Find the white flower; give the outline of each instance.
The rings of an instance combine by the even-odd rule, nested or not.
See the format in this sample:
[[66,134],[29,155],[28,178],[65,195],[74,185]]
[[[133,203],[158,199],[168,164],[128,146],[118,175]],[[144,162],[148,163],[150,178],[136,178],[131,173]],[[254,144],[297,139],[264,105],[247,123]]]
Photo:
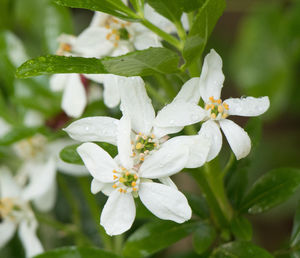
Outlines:
[[100,223],[109,235],[118,235],[128,230],[134,221],[136,210],[134,202],[134,197],[139,197],[144,205],[155,215],[161,219],[172,220],[178,223],[182,223],[191,218],[191,210],[184,195],[174,187],[158,183],[152,181],[152,179],[164,178],[179,172],[184,166],[188,157],[187,147],[169,152],[163,147],[157,151],[142,163],[135,164],[131,150],[131,140],[130,135],[131,131],[130,120],[127,116],[123,116],[119,123],[117,137],[118,155],[115,159],[111,158],[109,154],[96,144],[92,143],[83,143],[77,150],[89,171],[94,178],[91,189],[94,194],[100,191],[109,196],[101,215]]
[[[255,97],[235,98],[230,98],[223,101],[220,98],[221,90],[223,86],[224,78],[222,70],[222,60],[218,54],[213,49],[205,58],[200,78],[192,78],[184,85],[172,103],[166,106],[158,115],[156,122],[156,126],[166,127],[171,124],[174,126],[182,125],[182,120],[187,124],[192,124],[201,121],[205,121],[202,125],[199,135],[208,136],[212,142],[210,151],[208,155],[208,162],[217,156],[222,146],[222,137],[220,129],[221,128],[227,139],[231,148],[237,159],[241,159],[249,154],[251,147],[251,142],[249,136],[242,128],[232,121],[226,118],[231,115],[246,116],[248,117],[261,115],[268,109],[270,104],[268,97],[254,98]],[[197,106],[201,96],[204,102],[204,108]],[[181,116],[174,114],[181,114]]]
[[[180,136],[169,139],[168,134],[179,132],[186,123],[186,119],[181,121],[181,126],[176,126],[170,125],[167,127],[159,127],[155,125],[155,112],[150,100],[146,92],[143,80],[139,77],[132,77],[128,78],[123,78],[122,85],[120,89],[121,101],[121,109],[124,115],[128,116],[131,122],[131,128],[124,128],[123,133],[130,135],[131,147],[119,153],[121,159],[124,152],[127,156],[129,152],[133,156],[135,163],[142,162],[147,159],[151,159],[155,157],[155,153],[164,148],[167,156],[172,153],[179,156],[181,155],[181,150],[187,150],[188,154],[188,158],[184,167],[191,168],[202,166],[206,160],[210,145],[210,141],[206,137],[197,135],[195,136]],[[117,145],[118,139],[118,130],[119,120],[107,117],[90,117],[78,120],[69,125],[65,130],[74,140],[83,141],[95,141],[106,142]],[[178,116],[180,120],[185,115],[183,110],[180,114],[170,114],[174,117]],[[129,140],[128,136],[123,138]],[[196,111],[200,108],[196,106]],[[168,122],[169,117],[165,118]]]
[[0,170],[0,249],[13,237],[15,232],[18,228],[19,237],[25,249],[26,257],[32,257],[38,254],[43,252],[43,248],[36,234],[38,224],[27,200],[23,200],[22,189],[16,182],[9,171],[5,168],[3,166]]

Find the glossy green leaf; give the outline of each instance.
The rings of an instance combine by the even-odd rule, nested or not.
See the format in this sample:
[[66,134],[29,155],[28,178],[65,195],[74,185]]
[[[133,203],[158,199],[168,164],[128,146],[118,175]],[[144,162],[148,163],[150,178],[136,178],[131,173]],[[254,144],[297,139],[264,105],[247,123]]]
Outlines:
[[204,222],[204,223],[198,225],[195,232],[193,236],[193,246],[195,251],[199,254],[203,254],[204,252],[208,250],[208,249],[213,243],[216,237],[216,232],[214,228],[209,224]]
[[[68,163],[83,165],[83,162],[81,158],[77,152],[77,147],[81,144],[73,144],[75,145],[71,145],[67,146],[60,151],[60,158],[64,161]],[[106,151],[113,157],[115,157],[117,154],[117,150],[116,146],[106,143],[95,143],[98,145]]]
[[123,253],[125,257],[135,257],[139,258],[148,256],[157,252],[167,247],[185,237],[192,233],[194,231],[198,224],[197,222],[189,222],[182,224],[178,224],[173,222],[167,221],[160,221],[158,222],[153,222],[146,224],[134,232],[128,239],[125,245]]
[[231,230],[234,235],[236,240],[247,241],[251,241],[252,237],[252,226],[251,224],[246,218],[242,217],[235,217],[231,222]]
[[212,258],[255,258],[253,257],[262,258],[270,258],[274,257],[265,250],[249,242],[230,242],[232,243],[228,243],[221,246],[216,249],[211,257]]
[[54,0],[54,2],[60,5],[74,8],[78,8],[89,9],[89,10],[102,12],[127,20],[137,20],[139,19],[132,10],[125,5],[121,0],[100,0],[102,1],[94,0]]
[[204,49],[208,39],[213,29],[224,10],[226,5],[225,0],[206,0],[202,6],[194,20],[183,49],[183,55],[187,63],[189,64],[195,61],[200,58]]
[[107,251],[95,248],[79,247],[63,247],[57,249],[51,250],[39,255],[38,255],[33,258],[116,258],[121,257],[117,255]]
[[0,145],[9,145],[16,142],[28,137],[32,136],[35,134],[43,131],[43,128],[37,127],[13,127],[8,133],[4,135],[0,138]]
[[18,68],[16,74],[18,78],[23,78],[47,74],[62,73],[71,73],[94,74],[115,74],[125,76],[141,76],[150,75],[156,73],[173,73],[178,71],[177,64],[178,66],[179,59],[178,55],[172,51],[165,48],[150,48],[145,50],[132,52],[123,56],[113,57],[108,57],[101,59],[92,58],[72,57],[57,56],[53,55],[45,56],[30,60],[26,62]]
[[156,11],[171,21],[176,22],[180,21],[180,18],[182,14],[182,10],[181,5],[179,2],[180,1],[168,0],[148,0],[147,3],[153,7]]
[[300,185],[300,170],[293,168],[280,168],[272,170],[257,180],[247,194],[241,206],[240,210],[243,212],[247,212],[253,214],[260,213],[280,204],[286,200],[297,190]]
[[189,204],[191,207],[194,214],[199,216],[200,218],[205,219],[209,218],[210,214],[209,213],[209,209],[206,201],[205,198],[199,195],[194,194],[185,192],[186,193],[184,193],[188,200]]
[[190,12],[196,10],[201,7],[202,7],[202,6],[205,2],[205,0],[188,0],[190,1],[182,0],[176,0],[179,4],[185,13],[186,12]]

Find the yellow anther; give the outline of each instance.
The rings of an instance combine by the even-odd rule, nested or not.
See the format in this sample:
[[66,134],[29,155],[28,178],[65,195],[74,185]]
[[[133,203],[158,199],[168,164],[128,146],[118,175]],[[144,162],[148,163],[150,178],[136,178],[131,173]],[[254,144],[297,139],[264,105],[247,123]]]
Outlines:
[[142,143],[138,142],[135,147],[137,150],[142,149],[144,146]]
[[70,52],[72,48],[73,47],[69,44],[63,44],[62,47],[63,50],[67,52]]
[[209,110],[211,106],[210,104],[206,104],[205,106],[205,110]]
[[128,171],[124,174],[127,176],[131,175],[130,174]]
[[155,143],[152,145],[155,147],[158,145]]
[[114,168],[113,173],[117,173],[117,172]]
[[214,97],[212,96],[210,97],[209,98],[209,99],[211,102],[215,102]]
[[113,174],[113,178],[116,179],[119,177],[115,175],[114,176]]
[[111,38],[112,34],[110,33],[109,32],[106,36],[106,39],[109,40]]
[[227,103],[223,103],[224,108],[227,110],[229,110],[229,105]]
[[137,180],[138,178],[138,177],[135,173],[134,175],[134,179]]
[[214,113],[213,113],[210,115],[212,119],[215,119],[216,118],[216,114]]
[[223,120],[224,119],[228,117],[228,114],[224,113],[222,116]]
[[119,41],[120,39],[120,35],[116,35],[115,40]]
[[113,18],[112,17],[112,21],[115,23],[119,23],[119,21],[117,19]]
[[117,188],[117,185],[115,184],[114,183],[113,188]]
[[136,182],[133,182],[131,183],[132,187],[136,186]]
[[126,181],[122,176],[120,179],[119,177],[119,182],[124,183]]
[[219,105],[218,108],[218,112],[221,113],[225,110],[224,109],[223,106]]
[[109,29],[110,27],[109,23],[108,25],[107,23],[105,26],[106,29]]
[[144,161],[144,157],[140,157],[140,161]]
[[111,33],[113,34],[117,34],[118,30],[117,32],[117,29],[112,29]]
[[126,168],[125,167],[121,167],[122,170],[126,170]]
[[121,194],[123,191],[123,189],[121,188],[118,190]]
[[118,43],[116,41],[114,44],[114,47],[118,47]]
[[135,151],[134,153],[133,151],[132,156],[135,157],[136,155]]
[[219,98],[216,102],[219,104],[223,103],[222,102],[221,98],[220,100]]
[[124,188],[123,193],[126,193],[128,191],[125,189]]
[[121,25],[122,28],[125,28],[126,25],[123,23]]
[[215,105],[213,103],[211,106],[212,111],[215,107]]
[[133,191],[137,191],[137,188],[133,187],[135,188],[132,188]]
[[142,133],[140,131],[138,135],[142,136]]
[[153,134],[151,134],[151,138],[154,139],[155,137],[155,135]]

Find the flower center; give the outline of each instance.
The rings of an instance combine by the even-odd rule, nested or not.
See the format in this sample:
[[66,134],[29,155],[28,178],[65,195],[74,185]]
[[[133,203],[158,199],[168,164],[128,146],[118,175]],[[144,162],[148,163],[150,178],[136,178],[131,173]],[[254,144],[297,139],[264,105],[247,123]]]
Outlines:
[[19,206],[15,204],[15,202],[13,198],[4,198],[0,199],[0,223],[4,218],[12,216],[12,212],[15,210],[20,210],[20,208]]
[[129,22],[123,22],[111,16],[106,20],[105,24],[105,28],[109,29],[111,31],[106,35],[106,39],[111,41],[114,45],[116,48],[118,45],[120,40],[128,40],[131,36],[131,35],[128,30],[128,27],[132,24]]
[[47,140],[43,135],[38,134],[34,136],[20,141],[14,145],[16,151],[19,156],[24,159],[34,159],[43,154]]
[[210,110],[210,118],[213,119],[219,119],[223,118],[224,119],[228,117],[228,112],[229,108],[228,104],[227,104],[220,99],[216,100],[212,97],[213,96],[209,97],[209,101],[205,106],[205,110]]
[[140,161],[144,161],[145,156],[149,154],[150,152],[159,147],[159,142],[156,138],[154,134],[150,135],[152,136],[147,136],[141,133],[139,133],[136,137],[134,142],[132,142],[133,156],[137,156],[138,157]]
[[138,187],[139,181],[140,181],[136,172],[132,170],[128,170],[122,166],[121,171],[113,170],[113,179],[116,180],[117,180],[113,186],[113,188],[118,188],[118,191],[122,193],[130,192],[134,192],[133,193],[138,191]]
[[70,44],[66,43],[60,43],[58,50],[56,52],[57,55],[64,55],[65,52],[71,52],[72,48],[72,46]]

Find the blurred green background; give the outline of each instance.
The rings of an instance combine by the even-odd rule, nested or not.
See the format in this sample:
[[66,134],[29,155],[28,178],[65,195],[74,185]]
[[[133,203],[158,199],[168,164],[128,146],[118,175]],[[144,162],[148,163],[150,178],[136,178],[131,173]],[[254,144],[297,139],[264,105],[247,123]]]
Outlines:
[[[222,56],[225,78],[225,84],[223,98],[244,96],[270,96],[271,106],[267,113],[263,115],[263,132],[260,143],[253,151],[251,155],[252,162],[247,171],[248,182],[252,182],[262,174],[273,168],[282,167],[299,167],[300,163],[300,64],[300,0],[294,0],[243,0],[229,0],[227,6],[226,11],[219,21],[209,41],[206,52],[212,47]],[[20,63],[13,63],[8,54],[9,51],[18,51],[18,46],[10,44],[8,38],[12,36],[9,31],[18,36],[24,44],[29,57],[34,57],[56,52],[57,46],[56,38],[61,32],[78,34],[88,25],[92,16],[92,12],[77,9],[71,11],[51,4],[49,0],[0,0],[0,83],[2,96],[9,96],[13,90],[17,90],[17,84],[31,84],[31,80],[21,81],[14,78],[14,70]],[[272,252],[285,244],[291,231],[293,216],[297,202],[300,197],[300,191],[290,201],[264,214],[248,217],[254,224],[254,241]],[[94,244],[99,244],[96,227],[90,219],[91,215],[83,201],[84,191],[78,191],[78,181],[70,177],[59,175],[58,182],[62,185],[66,184],[71,193],[75,195],[78,202],[83,209],[80,211],[86,219],[84,223],[87,233],[95,236]],[[41,227],[41,237],[47,248],[73,244],[73,240],[48,227]],[[71,209],[66,202],[66,195],[60,192],[55,211],[55,216],[64,222],[69,222]],[[0,257],[21,257],[22,249],[17,238],[14,238],[10,244],[4,250],[0,251]],[[175,176],[179,188],[191,191],[195,187],[195,183],[186,174]],[[165,252],[166,256],[189,249],[191,245],[190,239],[186,239],[174,245],[169,251]],[[82,189],[89,189],[89,180],[81,180]],[[100,205],[104,203],[104,198],[98,196],[96,202]],[[56,105],[48,108],[57,111],[59,107],[59,100]],[[238,124],[245,124],[246,120],[237,118]],[[141,217],[146,216],[141,210]],[[44,84],[47,88],[47,78]]]

